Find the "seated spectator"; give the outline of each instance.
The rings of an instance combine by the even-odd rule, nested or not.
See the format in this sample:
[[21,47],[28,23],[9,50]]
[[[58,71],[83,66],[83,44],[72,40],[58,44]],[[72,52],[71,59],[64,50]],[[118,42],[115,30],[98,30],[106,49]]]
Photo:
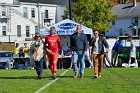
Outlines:
[[19,54],[19,43],[16,43],[14,48],[13,51],[13,55],[14,59],[13,68],[17,68],[17,65],[19,65],[15,62],[18,62]]
[[14,49],[13,48],[14,57],[19,57],[19,43],[16,43]]
[[22,52],[23,50],[23,55],[25,59],[25,63],[27,69],[28,68],[30,67],[30,63],[29,52],[29,48],[27,44],[28,43],[24,43],[24,46]]

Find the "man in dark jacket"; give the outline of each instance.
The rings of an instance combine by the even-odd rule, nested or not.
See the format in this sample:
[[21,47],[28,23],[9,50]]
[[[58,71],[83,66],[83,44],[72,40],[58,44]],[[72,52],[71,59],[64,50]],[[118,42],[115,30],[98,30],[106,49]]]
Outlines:
[[102,73],[103,64],[104,56],[104,45],[107,52],[109,51],[109,46],[105,38],[101,36],[99,36],[99,32],[97,30],[95,31],[94,32],[94,36],[92,40],[90,45],[92,46],[92,52],[94,63],[94,70],[95,76],[94,77],[96,78],[101,77]]
[[78,60],[79,58],[80,66],[80,78],[83,78],[84,72],[84,66],[85,62],[84,64],[85,60],[84,62],[84,56],[87,50],[88,44],[87,38],[85,34],[81,32],[81,27],[82,29],[81,25],[77,25],[76,31],[73,35],[72,33],[71,39],[70,43],[71,41],[71,49],[73,53],[72,56],[73,60],[74,70],[75,73],[74,78],[77,78],[78,76],[77,59]]

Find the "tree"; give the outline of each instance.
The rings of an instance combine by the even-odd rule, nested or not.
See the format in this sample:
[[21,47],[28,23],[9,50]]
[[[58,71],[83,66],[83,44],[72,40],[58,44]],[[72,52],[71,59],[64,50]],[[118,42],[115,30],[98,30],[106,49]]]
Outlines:
[[[112,3],[110,1],[106,0],[73,0],[72,8],[72,12],[74,13],[72,13],[74,21],[79,22],[77,23],[81,23],[81,22],[88,27],[92,28],[94,31],[95,29],[101,31],[99,32],[104,31],[109,31],[110,29],[110,24],[114,19],[115,21],[116,16],[112,14]],[[68,12],[67,13],[68,15]]]

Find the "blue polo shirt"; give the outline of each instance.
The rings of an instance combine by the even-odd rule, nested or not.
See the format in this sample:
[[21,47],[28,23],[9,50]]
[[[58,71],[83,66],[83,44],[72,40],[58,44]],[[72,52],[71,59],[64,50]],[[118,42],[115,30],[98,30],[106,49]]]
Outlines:
[[83,50],[84,52],[87,51],[88,45],[88,43],[86,35],[84,33],[80,33],[78,37],[78,33],[77,32],[73,34],[72,34],[70,42],[71,42],[71,48],[75,50],[75,51],[78,50]]
[[121,42],[118,40],[117,40],[114,45],[112,49],[112,50],[119,51],[119,47],[121,46]]

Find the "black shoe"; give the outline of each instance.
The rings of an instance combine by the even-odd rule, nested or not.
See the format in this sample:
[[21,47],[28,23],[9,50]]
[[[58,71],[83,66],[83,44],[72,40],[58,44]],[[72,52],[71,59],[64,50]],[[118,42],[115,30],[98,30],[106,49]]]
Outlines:
[[51,78],[55,80],[57,78],[54,76]]
[[37,77],[37,79],[41,79],[41,77]]

